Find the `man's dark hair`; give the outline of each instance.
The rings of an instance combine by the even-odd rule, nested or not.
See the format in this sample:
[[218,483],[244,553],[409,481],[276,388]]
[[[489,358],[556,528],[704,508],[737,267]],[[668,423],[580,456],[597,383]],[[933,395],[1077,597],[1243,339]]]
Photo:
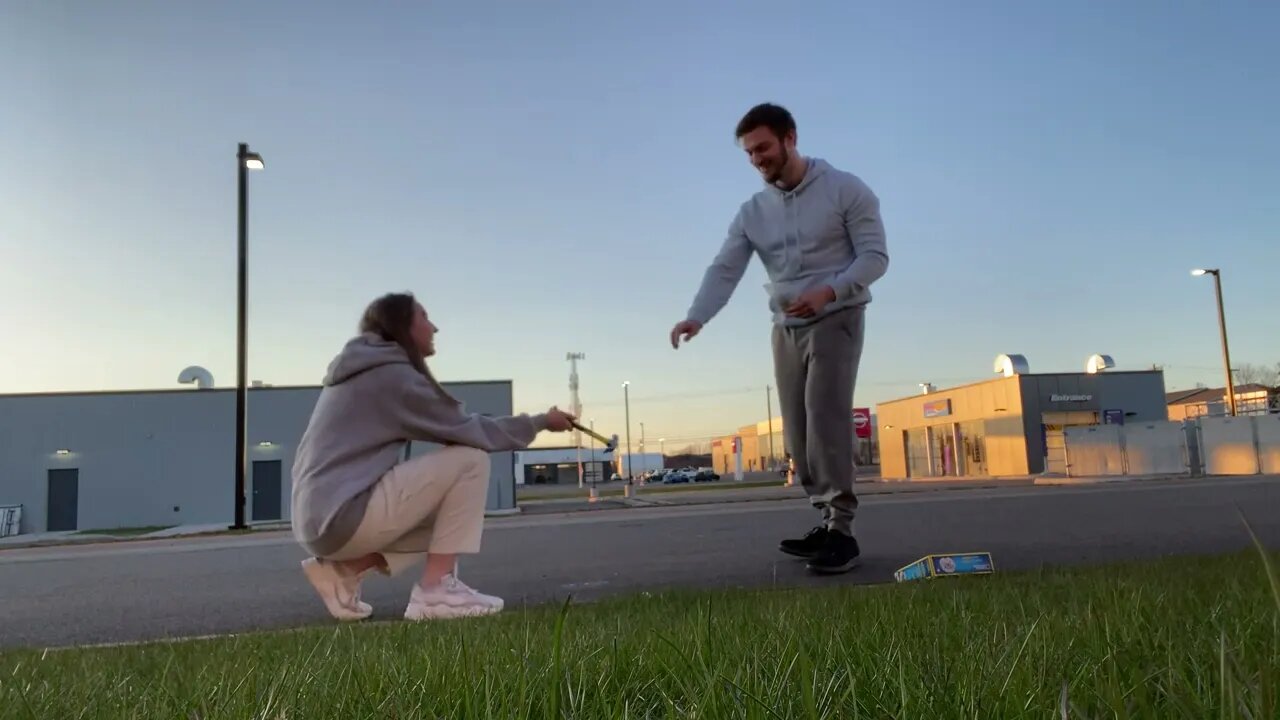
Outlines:
[[789,111],[782,106],[770,103],[762,103],[750,109],[739,122],[736,128],[736,138],[740,139],[748,133],[762,126],[769,128],[776,137],[783,139],[787,134],[796,130],[796,125],[793,117]]

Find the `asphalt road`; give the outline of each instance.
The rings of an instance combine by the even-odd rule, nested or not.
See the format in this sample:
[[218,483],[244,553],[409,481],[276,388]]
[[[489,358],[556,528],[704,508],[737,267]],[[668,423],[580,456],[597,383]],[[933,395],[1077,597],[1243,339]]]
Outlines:
[[[581,601],[644,589],[891,582],[893,570],[928,552],[991,550],[999,572],[1049,565],[1095,563],[1178,554],[1214,554],[1248,548],[1251,543],[1235,509],[1241,508],[1269,548],[1280,547],[1280,478],[1248,478],[893,494],[865,497],[858,523],[864,563],[858,571],[834,578],[809,577],[800,563],[775,551],[779,538],[807,530],[815,516],[802,499],[597,512],[560,516],[519,517],[489,521],[483,554],[463,565],[462,577],[474,587],[506,597],[509,607],[561,600],[571,591]],[[0,552],[0,647],[53,647],[284,628],[331,622],[297,567],[303,555],[285,533],[249,537],[188,539]],[[375,618],[394,619],[402,612],[412,576],[367,582],[365,598],[375,605]]]

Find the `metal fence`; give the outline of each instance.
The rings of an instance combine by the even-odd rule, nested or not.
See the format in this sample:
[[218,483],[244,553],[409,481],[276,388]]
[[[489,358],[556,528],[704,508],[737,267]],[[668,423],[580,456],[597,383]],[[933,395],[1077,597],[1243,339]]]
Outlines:
[[4,537],[16,535],[20,533],[22,510],[22,505],[11,505],[7,506],[0,506],[0,537]]
[[1178,422],[1166,422],[1070,427],[1064,431],[1066,474],[1075,477],[1137,475],[1233,475],[1280,474],[1280,413],[1236,416],[1201,416]]

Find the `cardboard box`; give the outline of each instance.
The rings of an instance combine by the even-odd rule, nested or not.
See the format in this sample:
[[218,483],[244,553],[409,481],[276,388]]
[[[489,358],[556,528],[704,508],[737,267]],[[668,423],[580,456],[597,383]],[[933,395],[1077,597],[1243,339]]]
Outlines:
[[955,553],[927,555],[895,572],[895,579],[900,582],[922,579],[931,579],[937,577],[976,574],[994,574],[994,565],[990,552],[978,552],[976,553]]

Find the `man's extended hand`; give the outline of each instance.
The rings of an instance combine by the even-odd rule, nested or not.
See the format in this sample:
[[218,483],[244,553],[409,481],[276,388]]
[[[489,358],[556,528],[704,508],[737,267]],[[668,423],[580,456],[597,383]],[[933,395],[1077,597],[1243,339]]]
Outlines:
[[670,339],[673,349],[677,349],[682,335],[686,342],[690,340],[700,332],[702,325],[696,321],[686,320],[675,325],[670,334]]
[[576,420],[575,416],[553,407],[547,412],[547,424],[548,430],[555,432],[565,432],[572,429],[572,421]]
[[785,313],[790,317],[809,318],[813,317],[825,307],[836,299],[836,293],[832,287],[825,285],[808,291],[802,294],[785,309]]

